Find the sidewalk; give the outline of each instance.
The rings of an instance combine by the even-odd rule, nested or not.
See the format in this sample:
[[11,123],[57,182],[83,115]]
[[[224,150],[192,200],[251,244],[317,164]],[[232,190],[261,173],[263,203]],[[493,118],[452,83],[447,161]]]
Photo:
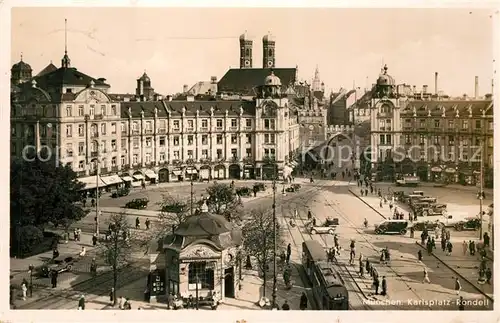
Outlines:
[[[478,275],[479,260],[478,256],[463,255],[461,242],[465,239],[461,238],[455,238],[452,234],[453,251],[451,256],[446,256],[440,249],[438,244],[437,249],[433,254],[434,257],[453,272],[463,279],[470,282],[477,289],[492,297],[493,293],[493,289],[492,285],[480,285],[477,283]],[[355,191],[350,189],[350,192],[372,209],[383,217],[388,218],[392,217],[388,204],[384,205],[380,209],[380,199],[374,196],[362,197]],[[427,249],[416,240],[418,245],[424,249]],[[439,244],[439,237],[435,240]],[[404,210],[403,208],[397,205],[398,208]],[[477,241],[480,239],[472,239]]]
[[[477,193],[479,191],[479,187],[475,186],[466,186],[457,184],[453,184],[443,185],[439,183],[425,182],[420,182],[419,187],[427,187],[446,188],[460,191],[469,192],[473,192]],[[396,186],[397,185],[393,182],[373,182],[374,187],[375,186],[382,185],[392,186]],[[492,196],[493,194],[494,190],[490,188],[484,188],[484,192]],[[418,186],[417,188],[414,189],[418,189]]]

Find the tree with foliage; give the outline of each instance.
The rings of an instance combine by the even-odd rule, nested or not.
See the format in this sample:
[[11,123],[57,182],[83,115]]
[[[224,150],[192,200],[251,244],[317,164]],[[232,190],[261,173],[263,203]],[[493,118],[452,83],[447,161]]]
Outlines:
[[[77,181],[77,175],[69,165],[59,167],[53,158],[44,162],[43,152],[40,159],[35,156],[24,156],[27,158],[19,158],[11,161],[10,178],[10,216],[12,232],[19,231],[17,227],[31,226],[43,231],[47,224],[51,223],[55,226],[66,226],[68,222],[78,221],[88,213],[76,203],[82,199],[80,191],[85,185]],[[12,237],[16,243],[15,233]]]
[[275,255],[274,250],[274,233],[276,236],[277,252],[283,248],[284,244],[282,228],[277,225],[275,231],[273,225],[273,213],[266,209],[255,209],[250,212],[250,215],[246,221],[242,229],[243,235],[243,248],[246,254],[254,257],[256,261],[259,272],[263,278],[263,296],[265,296],[265,292],[267,280],[267,273],[269,264],[273,261],[274,257],[278,257],[278,254]]
[[107,239],[100,244],[100,252],[112,269],[113,275],[113,283],[114,293],[113,298],[114,302],[113,305],[116,305],[116,294],[119,270],[122,267],[128,264],[131,256],[131,245],[130,226],[127,220],[127,216],[122,213],[117,214],[112,214],[109,219],[109,223],[113,229]]
[[214,184],[208,187],[206,191],[209,196],[207,202],[208,206],[212,212],[217,214],[224,215],[228,221],[232,221],[234,219],[241,219],[240,217],[242,204],[240,199],[237,195],[233,187],[230,185],[218,183],[214,183]]

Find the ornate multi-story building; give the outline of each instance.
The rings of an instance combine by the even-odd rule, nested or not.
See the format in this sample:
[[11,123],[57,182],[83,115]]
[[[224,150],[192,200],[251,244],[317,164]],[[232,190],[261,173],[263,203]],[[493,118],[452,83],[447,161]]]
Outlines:
[[473,185],[479,182],[481,156],[483,160],[486,186],[493,185],[493,103],[490,93],[481,99],[478,98],[476,77],[476,99],[469,99],[465,97],[460,100],[442,98],[438,95],[429,93],[426,85],[419,94],[404,85],[396,85],[394,78],[389,75],[385,65],[370,96],[371,146],[370,156],[373,170],[377,171],[379,177],[393,177],[399,174],[415,174],[425,181],[437,181],[452,182]]
[[[139,79],[136,98],[127,102],[115,100],[108,92],[110,87],[103,78],[94,79],[70,66],[69,56],[65,53],[61,67],[17,84],[20,90],[12,95],[11,119],[11,154],[19,157],[31,149],[38,151],[45,149],[56,155],[61,163],[69,165],[81,176],[81,180],[90,188],[96,187],[95,173],[98,169],[102,177],[102,186],[113,185],[122,180],[140,183],[144,180],[167,181],[188,179],[245,178],[268,178],[281,173],[292,158],[299,145],[299,128],[297,114],[291,107],[284,87],[279,78],[271,71],[255,89],[256,96],[252,99],[194,101],[192,96],[183,101],[159,100],[154,94],[149,77],[145,74]],[[12,71],[20,65],[15,64]]]

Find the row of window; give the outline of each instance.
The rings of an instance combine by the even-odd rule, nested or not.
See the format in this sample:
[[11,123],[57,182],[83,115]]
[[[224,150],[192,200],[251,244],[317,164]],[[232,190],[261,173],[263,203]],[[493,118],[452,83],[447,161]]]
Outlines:
[[[88,115],[90,116],[94,116],[97,114],[99,114],[103,116],[117,116],[117,106],[115,105],[111,105],[109,113],[108,114],[107,106],[105,105],[100,105],[99,109],[96,105],[91,104],[89,107]],[[74,113],[74,107],[71,105],[66,105],[65,111],[66,113],[66,117],[73,117]],[[82,117],[86,115],[84,105],[78,105],[77,112],[76,116]]]
[[[428,151],[424,149],[418,150],[412,150],[408,152],[408,153],[412,159],[419,157],[422,159],[429,161],[434,161],[439,159],[448,161],[452,162],[461,161],[470,161],[479,162],[481,159],[481,155],[475,151],[461,150],[458,154],[454,151],[450,151],[446,154],[445,152],[435,151]],[[393,156],[392,150],[387,150],[385,151],[379,151],[379,160],[381,161]],[[493,154],[488,154],[486,161],[488,165],[492,165],[493,161]]]
[[[455,129],[456,125],[459,125],[460,128],[464,130],[469,130],[470,120],[447,120],[447,129]],[[438,119],[434,119],[432,124],[434,128],[440,128],[445,125],[445,120]],[[413,119],[404,119],[404,123],[403,127],[408,128],[412,128],[416,125],[413,124]],[[420,128],[428,128],[428,119],[419,119],[418,124]],[[483,126],[483,120],[474,120],[474,129],[481,129]],[[494,126],[493,124],[493,120],[488,120],[488,130],[493,130]]]
[[[417,136],[409,135],[401,136],[401,142],[405,144],[423,144],[427,143],[440,144],[447,139],[448,146],[454,146],[456,142],[455,141],[455,136],[432,136],[420,135],[417,142]],[[459,137],[457,140],[459,145],[464,146],[470,146],[472,142],[474,146],[481,146],[481,138],[477,137],[471,138],[467,138]],[[388,134],[379,134],[379,145],[392,145],[392,135]],[[493,147],[493,137],[488,137],[486,141],[487,141],[487,147]]]

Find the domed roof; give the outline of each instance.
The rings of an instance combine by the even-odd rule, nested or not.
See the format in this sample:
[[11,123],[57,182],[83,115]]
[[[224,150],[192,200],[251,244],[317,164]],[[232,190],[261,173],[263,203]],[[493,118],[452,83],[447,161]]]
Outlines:
[[138,79],[145,82],[149,82],[150,80],[149,76],[145,73],[147,72],[142,73],[144,74]]
[[281,86],[281,82],[280,78],[275,75],[273,71],[272,71],[270,75],[266,77],[264,81],[264,85],[269,86]]
[[386,66],[388,65],[384,65],[384,66],[379,77],[377,81],[377,85],[395,85],[395,81],[393,77],[387,74],[388,67]]
[[180,224],[175,230],[175,235],[182,236],[211,236],[218,235],[229,232],[233,230],[232,226],[223,216],[209,213],[210,212],[202,212],[202,213],[195,215],[187,217],[184,222]]
[[275,40],[275,38],[269,31],[268,34],[267,34],[262,38],[263,42],[274,42]]
[[12,70],[32,70],[32,69],[30,65],[26,63],[21,59],[20,62],[17,63],[12,66]]

